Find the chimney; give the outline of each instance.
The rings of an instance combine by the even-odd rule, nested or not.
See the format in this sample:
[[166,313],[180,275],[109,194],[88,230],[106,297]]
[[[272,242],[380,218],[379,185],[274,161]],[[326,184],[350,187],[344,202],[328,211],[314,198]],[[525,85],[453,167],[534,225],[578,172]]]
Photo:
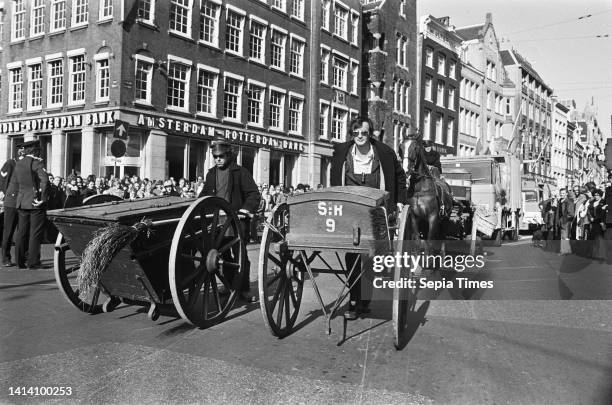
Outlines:
[[486,12],[486,18],[485,20],[486,24],[492,24],[492,13],[488,12],[487,14]]

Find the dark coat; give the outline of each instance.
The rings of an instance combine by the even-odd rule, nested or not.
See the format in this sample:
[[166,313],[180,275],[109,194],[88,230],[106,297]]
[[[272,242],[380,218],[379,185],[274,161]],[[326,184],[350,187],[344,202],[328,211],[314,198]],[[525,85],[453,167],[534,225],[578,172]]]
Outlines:
[[442,172],[441,159],[440,161],[441,156],[439,152],[438,152],[432,148],[428,153],[425,149],[423,150],[425,158],[426,163],[428,166],[432,166],[437,168],[440,174]]
[[0,171],[0,189],[5,195],[3,202],[4,207],[10,207],[15,208],[18,191],[18,184],[14,176],[14,172],[16,164],[16,160],[12,159],[8,159],[2,167]]
[[[390,193],[390,202],[394,204],[406,202],[406,175],[400,164],[396,154],[393,149],[385,144],[374,139],[370,139],[371,143],[380,162],[382,168],[385,184],[385,189]],[[340,186],[344,184],[343,171],[343,167],[351,147],[354,143],[352,140],[347,142],[335,145],[331,165],[330,182],[331,186]]]
[[607,187],[605,190],[605,196],[604,201],[605,199],[605,204],[608,206],[606,214],[606,223],[612,225],[612,187]]
[[16,204],[17,209],[44,209],[44,204],[36,208],[32,204],[35,199],[45,203],[48,199],[48,190],[49,178],[44,166],[42,159],[28,155],[27,154],[24,158],[18,161],[15,167],[15,176],[19,186]]
[[[230,191],[230,205],[235,212],[241,209],[245,209],[251,213],[255,212],[259,206],[259,202],[261,197],[257,186],[250,172],[246,169],[233,162],[229,164],[229,181],[228,188]],[[213,167],[208,172],[206,176],[204,187],[199,197],[210,195],[216,195],[217,188],[216,185],[216,179],[217,167]]]
[[556,212],[556,224],[559,229],[565,230],[569,230],[573,219],[575,214],[575,206],[573,200],[567,197],[565,199],[559,202]]

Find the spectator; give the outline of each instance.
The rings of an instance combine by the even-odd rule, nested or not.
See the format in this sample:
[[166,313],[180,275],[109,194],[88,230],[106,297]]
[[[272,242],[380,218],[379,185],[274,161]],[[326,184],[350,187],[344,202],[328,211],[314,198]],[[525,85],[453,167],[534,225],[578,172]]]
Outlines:
[[164,185],[164,189],[163,194],[165,196],[180,196],[178,192],[175,189],[172,180],[166,180],[163,185]]
[[564,188],[560,190],[560,199],[558,204],[555,218],[560,241],[560,248],[559,255],[566,255],[571,253],[571,248],[569,242],[570,231],[572,222],[575,214],[574,203],[568,196],[567,190]]
[[591,231],[593,243],[592,252],[592,258],[599,260],[605,260],[607,255],[604,237],[606,229],[606,212],[607,206],[603,198],[603,191],[599,189],[593,190],[594,200],[589,208],[589,217],[591,224]]
[[86,188],[81,191],[81,196],[82,200],[84,200],[89,197],[97,194],[95,186],[95,182],[91,179],[88,183]]

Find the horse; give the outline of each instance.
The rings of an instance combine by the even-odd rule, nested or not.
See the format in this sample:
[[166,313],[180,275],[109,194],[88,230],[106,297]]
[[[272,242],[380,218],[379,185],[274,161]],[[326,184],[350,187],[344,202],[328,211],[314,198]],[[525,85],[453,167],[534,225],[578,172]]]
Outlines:
[[418,140],[409,139],[403,143],[403,154],[402,165],[408,176],[407,193],[407,202],[412,211],[412,226],[426,242],[425,249],[427,254],[432,247],[437,251],[441,247],[439,241],[444,238],[442,230],[442,221],[449,218],[453,205],[453,201],[449,186],[442,180],[433,175],[431,169],[427,166],[423,149]]

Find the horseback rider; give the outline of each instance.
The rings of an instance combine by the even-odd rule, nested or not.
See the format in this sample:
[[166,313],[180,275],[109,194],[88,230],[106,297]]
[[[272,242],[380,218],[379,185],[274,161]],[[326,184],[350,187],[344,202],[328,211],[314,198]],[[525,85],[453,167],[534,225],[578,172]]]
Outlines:
[[[442,169],[440,160],[441,154],[434,149],[433,148],[433,142],[430,140],[424,140],[423,142],[425,161],[429,167],[430,171],[434,177],[439,178],[442,172]],[[435,173],[435,170],[431,170],[433,168],[437,168],[438,173]]]

